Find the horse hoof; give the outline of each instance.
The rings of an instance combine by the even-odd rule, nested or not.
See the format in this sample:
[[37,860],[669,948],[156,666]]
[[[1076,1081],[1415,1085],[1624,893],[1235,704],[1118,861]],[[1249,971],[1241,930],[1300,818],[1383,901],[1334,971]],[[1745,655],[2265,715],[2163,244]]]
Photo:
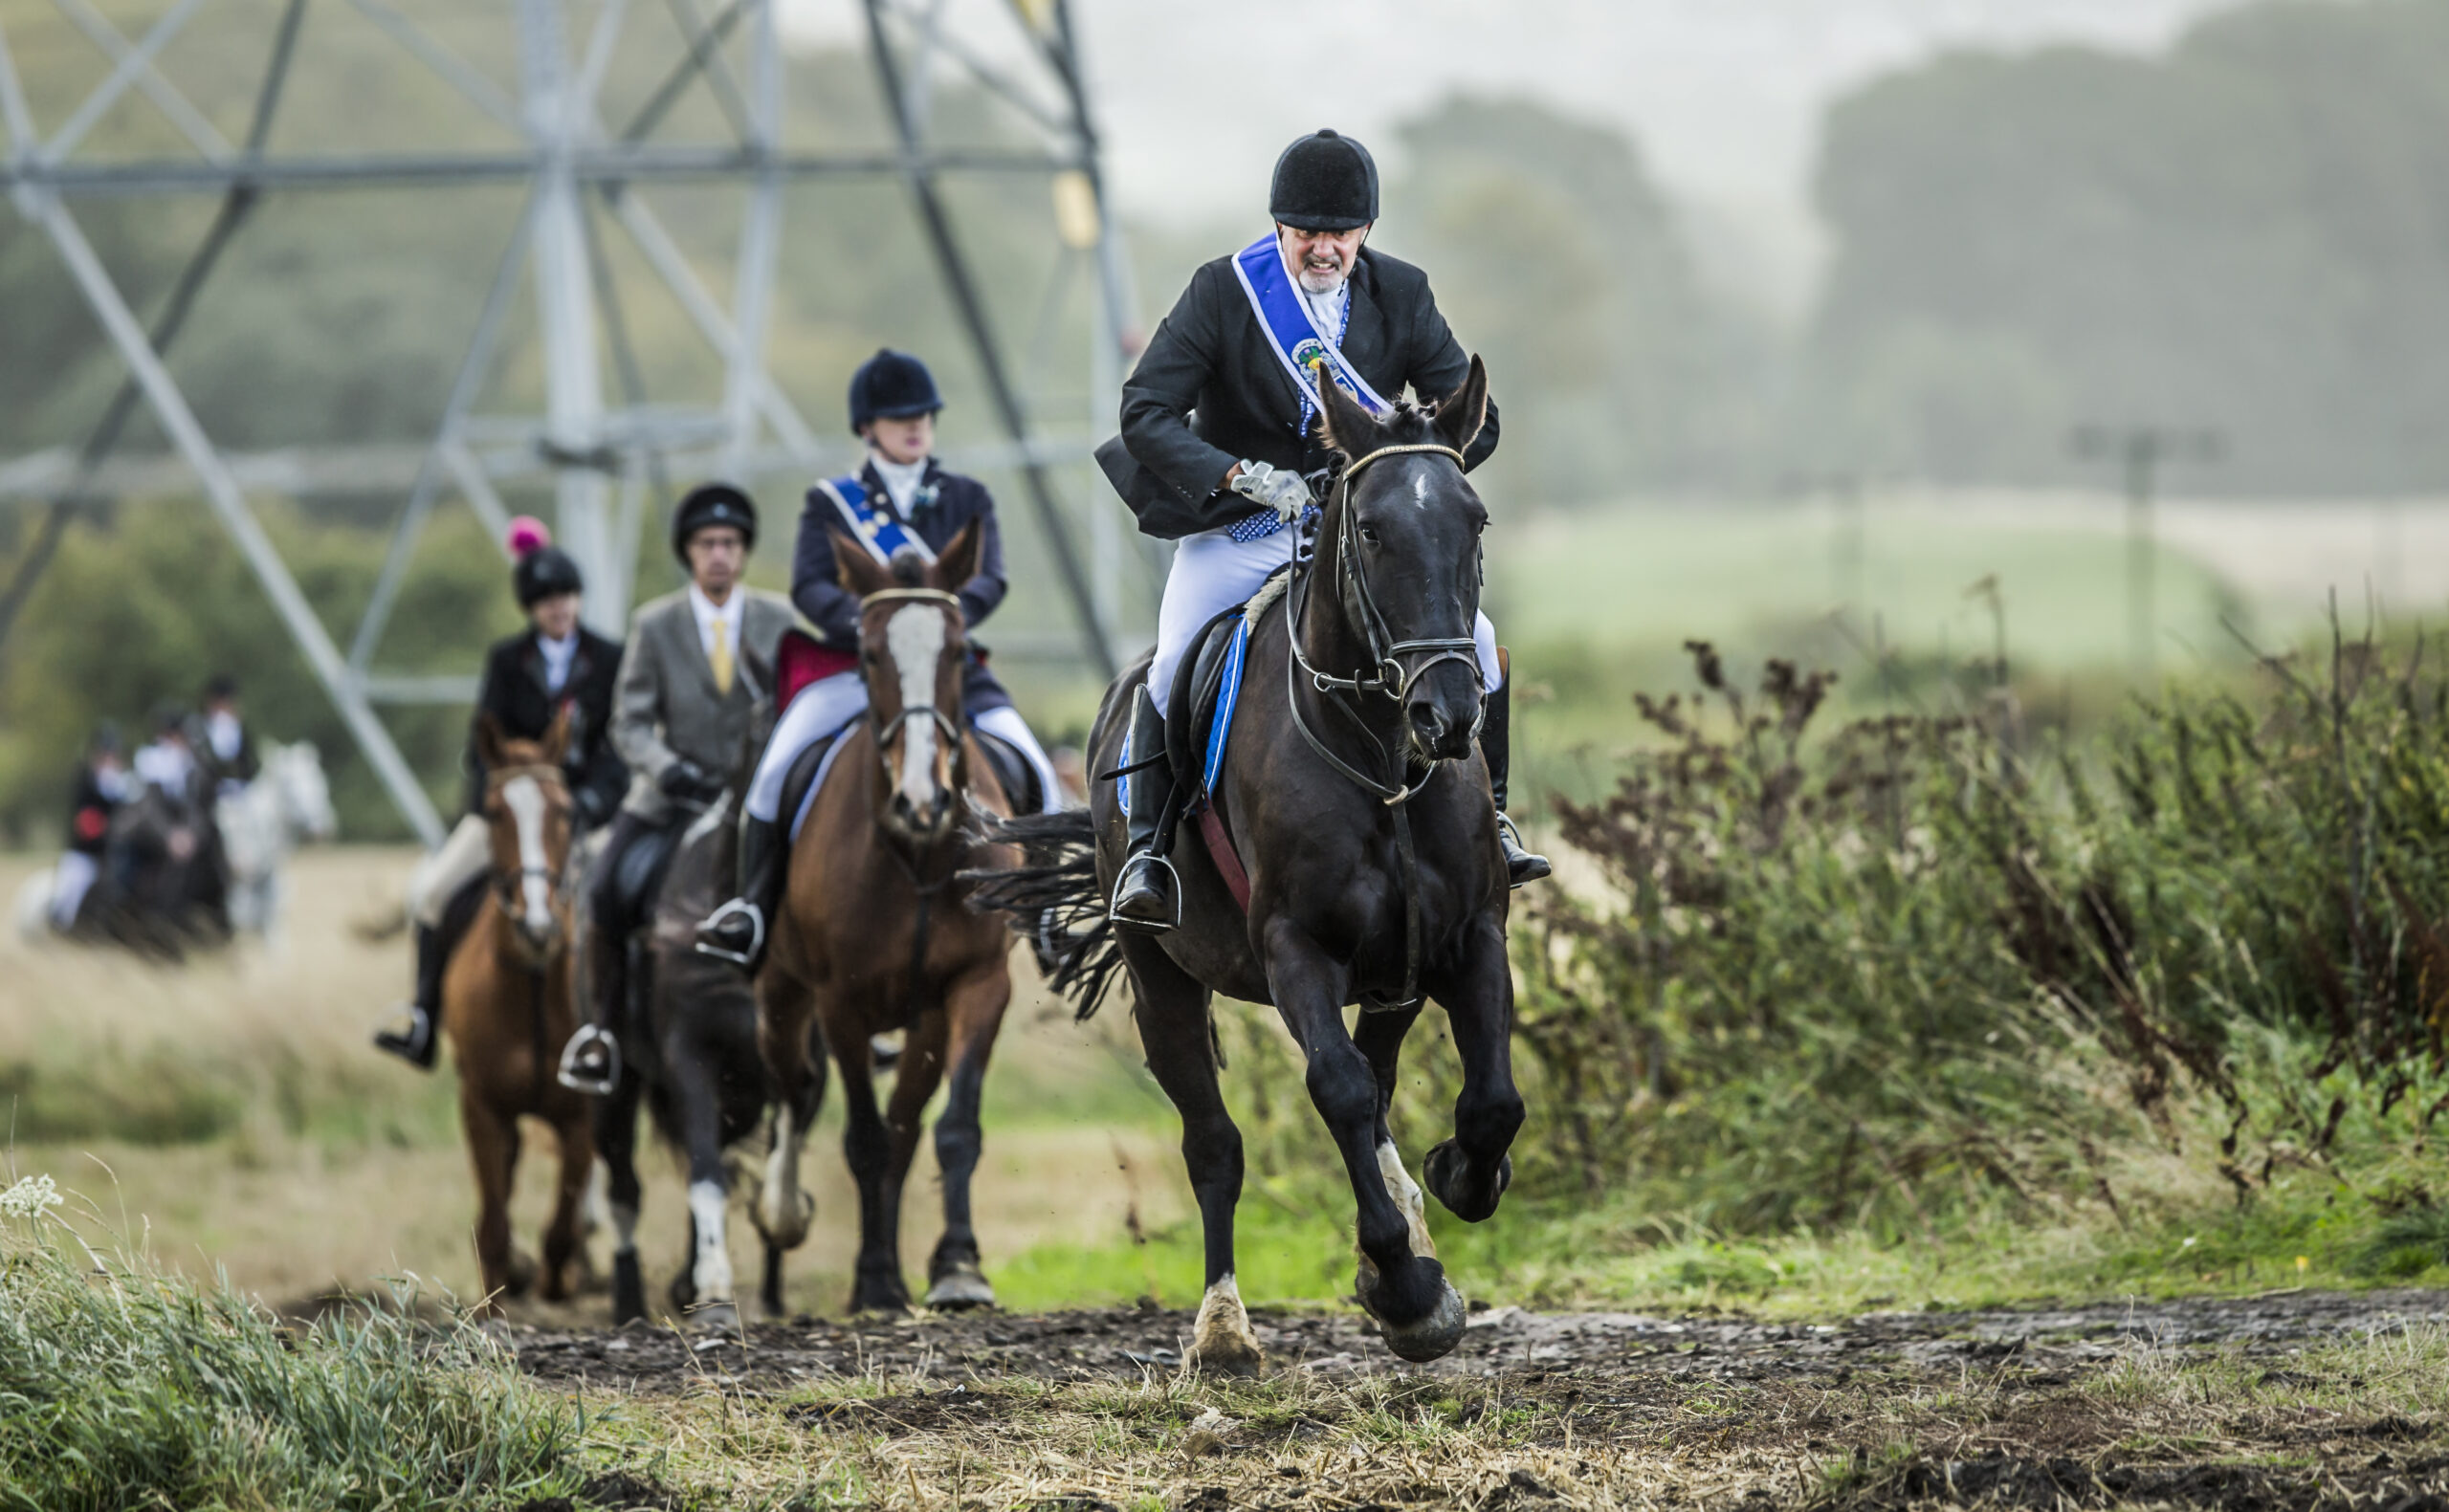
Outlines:
[[1449,1138],[1431,1148],[1423,1165],[1423,1182],[1448,1211],[1467,1222],[1482,1222],[1494,1214],[1512,1178],[1512,1169],[1510,1154],[1501,1158],[1496,1177],[1484,1204],[1474,1201],[1458,1190],[1467,1162],[1456,1141]]
[[1257,1378],[1266,1372],[1266,1357],[1262,1348],[1245,1339],[1225,1337],[1196,1346],[1184,1354],[1182,1368],[1188,1373],[1237,1378]]
[[1203,1297],[1194,1326],[1193,1341],[1183,1359],[1184,1372],[1247,1377],[1264,1373],[1266,1355],[1251,1330],[1234,1276],[1229,1272],[1211,1284]]
[[501,1290],[505,1295],[516,1298],[527,1296],[534,1288],[540,1276],[540,1266],[536,1257],[523,1251],[513,1249]]
[[1440,1281],[1442,1294],[1431,1313],[1412,1324],[1398,1327],[1379,1321],[1381,1334],[1392,1352],[1403,1360],[1414,1363],[1427,1363],[1444,1357],[1454,1349],[1465,1332],[1467,1311],[1463,1298],[1449,1282]]
[[792,1250],[805,1242],[816,1214],[816,1201],[812,1194],[801,1188],[794,1194],[794,1199],[783,1205],[788,1211],[776,1211],[776,1205],[761,1194],[753,1215],[761,1238],[777,1250]]
[[925,1296],[924,1304],[931,1309],[960,1310],[994,1306],[996,1299],[992,1286],[977,1268],[965,1265],[950,1272],[935,1281]]
[[687,1321],[690,1326],[700,1331],[718,1333],[739,1333],[741,1328],[740,1318],[736,1304],[729,1302],[716,1302],[697,1308],[688,1314]]
[[642,1274],[637,1254],[632,1251],[615,1255],[611,1285],[612,1297],[612,1320],[615,1327],[646,1315]]

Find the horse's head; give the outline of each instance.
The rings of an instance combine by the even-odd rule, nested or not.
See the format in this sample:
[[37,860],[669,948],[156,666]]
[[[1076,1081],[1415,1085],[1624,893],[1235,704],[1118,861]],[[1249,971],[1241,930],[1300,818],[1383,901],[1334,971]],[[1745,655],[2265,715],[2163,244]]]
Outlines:
[[292,836],[326,843],[337,834],[337,819],[319,751],[310,741],[271,746],[264,760],[264,776],[270,779],[278,803],[281,823]]
[[1483,690],[1472,644],[1481,590],[1481,539],[1489,516],[1459,462],[1487,415],[1487,376],[1476,355],[1460,388],[1425,406],[1399,401],[1389,414],[1378,417],[1333,383],[1322,383],[1320,421],[1327,442],[1346,457],[1345,482],[1331,499],[1320,532],[1319,564],[1335,587],[1346,624],[1377,666],[1368,669],[1401,704],[1412,753],[1425,762],[1467,756],[1479,722]]
[[492,885],[496,903],[514,928],[523,951],[539,961],[547,958],[563,943],[561,888],[571,848],[573,801],[563,765],[569,738],[568,714],[564,709],[540,742],[507,737],[489,714],[480,719],[476,733],[477,755],[487,775],[483,811],[490,830]]
[[860,543],[832,529],[832,545],[844,585],[861,597],[860,658],[870,700],[871,734],[886,778],[878,797],[877,819],[889,830],[917,844],[941,841],[957,822],[966,777],[963,750],[962,683],[968,652],[963,611],[956,591],[976,573],[983,542],[975,521],[961,531],[934,561],[906,547],[887,568]]

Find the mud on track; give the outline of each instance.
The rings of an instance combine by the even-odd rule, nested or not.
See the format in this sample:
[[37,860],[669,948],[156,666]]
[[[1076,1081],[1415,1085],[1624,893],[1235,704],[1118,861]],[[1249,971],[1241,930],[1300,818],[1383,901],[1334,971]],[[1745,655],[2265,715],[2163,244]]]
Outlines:
[[[1197,1389],[1169,1396],[1136,1486],[1169,1507],[1384,1508],[1448,1505],[1490,1509],[1625,1504],[2085,1507],[2146,1505],[2449,1512],[2449,1428],[2439,1417],[2449,1293],[2376,1290],[1970,1312],[1875,1313],[1809,1324],[1718,1315],[1538,1314],[1509,1307],[1478,1313],[1456,1354],[1426,1368],[1397,1363],[1356,1314],[1254,1313],[1270,1363],[1271,1398]],[[744,1339],[637,1326],[613,1333],[514,1329],[520,1368],[541,1381],[670,1398],[718,1390],[735,1401],[768,1404],[807,1439],[807,1452],[919,1453],[952,1441],[987,1457],[1024,1455],[1055,1410],[1096,1413],[1117,1387],[1174,1378],[1191,1316],[1149,1307],[1021,1317],[998,1314],[752,1325]],[[1374,1469],[1355,1424],[1417,1413],[1419,1422],[1475,1447],[1436,1475]],[[1133,1504],[1118,1480],[1087,1482],[1069,1507]]]

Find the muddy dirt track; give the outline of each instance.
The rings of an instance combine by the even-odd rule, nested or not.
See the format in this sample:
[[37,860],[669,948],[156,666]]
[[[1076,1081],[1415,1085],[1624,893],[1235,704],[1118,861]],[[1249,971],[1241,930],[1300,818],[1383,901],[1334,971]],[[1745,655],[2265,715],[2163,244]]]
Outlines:
[[[2144,1348],[2203,1351],[2229,1345],[2284,1374],[2285,1358],[2310,1346],[2449,1323],[2449,1292],[2395,1290],[2356,1293],[2284,1292],[2239,1300],[2203,1299],[1973,1312],[1874,1312],[1820,1324],[1761,1322],[1737,1316],[1658,1317],[1622,1313],[1533,1313],[1509,1306],[1475,1313],[1456,1353],[1425,1368],[1398,1362],[1358,1315],[1253,1311],[1251,1319],[1274,1370],[1335,1375],[1401,1372],[1545,1383],[1565,1377],[1594,1383],[1639,1378],[1842,1384],[1863,1371],[1920,1375],[2008,1367],[2033,1386],[2056,1385]],[[1070,1381],[1176,1370],[1192,1324],[1191,1313],[1148,1307],[1023,1316],[993,1313],[750,1324],[745,1336],[686,1332],[642,1324],[615,1331],[517,1330],[512,1337],[522,1370],[542,1380],[651,1391],[686,1390],[712,1377],[755,1390],[853,1374],[970,1382],[1003,1375]]]

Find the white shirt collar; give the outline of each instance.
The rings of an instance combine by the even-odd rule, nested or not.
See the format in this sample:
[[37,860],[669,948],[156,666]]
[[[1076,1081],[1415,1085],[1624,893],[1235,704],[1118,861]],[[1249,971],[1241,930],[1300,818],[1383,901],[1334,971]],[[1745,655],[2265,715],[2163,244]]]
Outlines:
[[744,602],[744,587],[736,584],[724,604],[717,606],[694,581],[688,587],[688,596],[699,635],[701,647],[711,659],[718,627],[729,636],[729,644],[736,649],[739,645],[739,616]]
[[914,500],[923,482],[929,459],[923,457],[915,463],[905,464],[893,462],[871,448],[869,452],[869,461],[885,486],[896,509],[906,515],[915,508]]
[[579,636],[575,628],[570,634],[557,641],[538,633],[535,639],[545,665],[547,691],[559,693],[567,681],[579,645]]

